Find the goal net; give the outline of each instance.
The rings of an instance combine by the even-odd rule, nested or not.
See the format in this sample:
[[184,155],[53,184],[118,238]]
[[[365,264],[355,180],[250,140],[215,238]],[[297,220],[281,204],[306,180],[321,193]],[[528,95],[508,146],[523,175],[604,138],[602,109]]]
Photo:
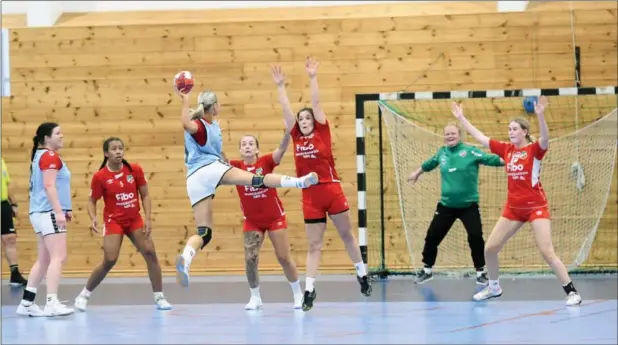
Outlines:
[[[488,92],[458,92],[406,94],[408,99],[402,99],[402,94],[382,95],[378,105],[383,125],[382,169],[378,169],[381,181],[382,213],[386,213],[386,234],[379,236],[370,223],[368,237],[369,265],[372,271],[386,266],[390,269],[411,272],[422,267],[422,251],[427,230],[440,197],[440,169],[425,174],[413,185],[407,182],[408,175],[443,146],[443,126],[456,122],[450,111],[452,101],[463,102],[466,117],[479,129],[489,137],[508,141],[508,123],[513,118],[524,117],[531,123],[531,135],[538,136],[538,123],[535,115],[524,111],[523,101],[526,96],[548,94],[549,105],[545,115],[550,131],[550,148],[542,163],[541,180],[549,201],[552,218],[552,237],[556,252],[570,270],[583,263],[588,258],[602,216],[615,217],[605,211],[615,171],[617,139],[616,87],[589,89],[528,90]],[[506,175],[503,168],[481,166],[479,176],[479,192],[484,237],[487,239],[500,215],[506,199]],[[537,248],[533,234],[527,223],[507,244],[500,254],[500,267],[514,272],[544,271],[548,269]],[[466,231],[458,220],[440,245],[435,269],[444,273],[461,273],[474,271]],[[462,132],[463,142],[478,146],[477,142]],[[367,175],[376,172],[370,165],[375,159],[368,157]],[[368,213],[377,212],[371,209],[374,202],[369,202]],[[376,176],[367,176],[368,181],[376,180]],[[383,247],[387,255],[379,252]],[[368,199],[372,192],[368,189]]]

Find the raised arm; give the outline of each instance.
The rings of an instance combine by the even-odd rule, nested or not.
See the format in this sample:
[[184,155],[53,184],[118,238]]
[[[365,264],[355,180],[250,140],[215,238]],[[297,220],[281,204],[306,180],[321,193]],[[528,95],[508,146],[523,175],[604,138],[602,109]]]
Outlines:
[[454,101],[452,104],[452,113],[460,122],[467,132],[469,134],[485,147],[489,147],[489,138],[485,135],[479,130],[475,127],[464,117],[463,110],[463,105],[458,104]]
[[310,79],[311,102],[313,111],[314,119],[321,124],[326,124],[326,115],[320,103],[319,96],[319,89],[317,77],[317,70],[319,63],[314,58],[310,57],[306,59],[305,68]]
[[198,126],[192,119],[192,113],[189,107],[189,99],[188,94],[185,94],[179,91],[175,85],[174,89],[177,95],[181,98],[182,102],[181,116],[181,120],[184,130],[191,134],[195,134],[198,130]]
[[282,71],[280,66],[273,66],[271,70],[273,79],[276,85],[277,85],[279,102],[282,108],[284,121],[286,125],[286,132],[290,132],[296,122],[295,116],[290,103],[287,93],[285,85],[285,76]]
[[547,150],[549,145],[549,131],[544,115],[545,108],[548,106],[548,101],[546,97],[542,96],[536,104],[535,102],[535,112],[537,116],[539,123],[540,136],[538,140],[540,146],[542,150]]
[[285,153],[286,152],[290,142],[291,137],[289,128],[287,129],[284,134],[283,138],[282,138],[278,148],[274,151],[272,156],[274,161],[276,165],[280,164],[282,158]]

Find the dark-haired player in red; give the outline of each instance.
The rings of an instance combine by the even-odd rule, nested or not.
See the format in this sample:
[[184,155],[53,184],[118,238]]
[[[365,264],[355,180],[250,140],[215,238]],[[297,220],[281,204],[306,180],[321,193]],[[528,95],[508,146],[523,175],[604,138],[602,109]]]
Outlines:
[[[291,257],[287,232],[287,222],[282,203],[275,188],[257,188],[249,186],[236,186],[241,202],[241,206],[244,216],[243,231],[246,267],[246,274],[251,293],[251,299],[244,309],[253,310],[261,308],[262,302],[259,287],[258,265],[259,257],[259,252],[264,240],[264,232],[267,231],[274,248],[276,256],[293,291],[295,309],[301,308],[302,298],[302,292],[295,263]],[[259,154],[259,143],[257,137],[250,135],[246,135],[241,138],[239,147],[242,160],[231,160],[229,165],[262,176],[272,173],[279,164],[290,142],[290,135],[287,130],[280,144],[274,152],[261,156]]]
[[[146,262],[150,279],[154,293],[154,302],[158,309],[165,310],[171,309],[171,305],[167,301],[162,292],[162,277],[160,268],[151,235],[151,205],[146,178],[140,165],[133,163],[128,163],[124,158],[124,145],[121,139],[112,136],[103,143],[104,160],[100,168],[93,176],[91,184],[91,193],[88,205],[88,213],[90,217],[92,231],[98,232],[96,212],[96,202],[102,197],[104,201],[103,228],[103,242],[104,258],[102,263],[94,269],[83,290],[76,298],[74,304],[76,310],[86,311],[88,301],[93,291],[102,281],[115,264],[118,258],[124,235],[128,237],[143,256]],[[146,219],[141,218],[138,194],[141,198]]]
[[317,69],[319,64],[314,58],[307,58],[305,66],[306,71],[310,79],[311,100],[312,108],[302,108],[294,118],[285,87],[285,78],[279,66],[272,67],[272,76],[278,87],[279,102],[284,109],[284,119],[293,139],[297,177],[314,170],[318,174],[319,180],[318,184],[302,190],[303,213],[305,221],[305,228],[309,244],[306,265],[306,282],[303,300],[303,310],[310,310],[316,297],[315,281],[318,271],[324,234],[326,230],[327,216],[331,219],[345,245],[347,251],[354,264],[363,295],[369,296],[372,290],[355,236],[352,232],[352,225],[350,219],[348,202],[341,186],[335,166],[332,150],[332,141],[330,127],[324,111],[319,101],[319,89],[317,79]]

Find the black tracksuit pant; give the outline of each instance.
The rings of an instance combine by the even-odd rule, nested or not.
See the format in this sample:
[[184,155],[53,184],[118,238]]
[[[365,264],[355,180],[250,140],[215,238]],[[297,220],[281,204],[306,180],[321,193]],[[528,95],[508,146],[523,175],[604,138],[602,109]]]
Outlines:
[[468,234],[468,241],[474,266],[478,271],[485,267],[484,248],[485,244],[482,233],[482,222],[478,203],[474,203],[465,208],[454,208],[446,207],[438,203],[435,213],[426,235],[424,248],[422,253],[424,266],[430,268],[435,264],[439,245],[450,230],[452,226],[457,219],[461,220]]

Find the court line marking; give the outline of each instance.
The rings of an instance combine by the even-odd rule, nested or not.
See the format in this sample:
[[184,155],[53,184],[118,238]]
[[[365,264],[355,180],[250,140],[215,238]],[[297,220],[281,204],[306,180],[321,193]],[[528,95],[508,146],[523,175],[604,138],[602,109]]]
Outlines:
[[600,311],[586,314],[574,316],[566,317],[564,318],[551,321],[548,323],[556,323],[570,320],[575,319],[583,318],[585,317],[597,315],[606,313],[608,312],[617,311],[616,307],[613,309],[604,310]]
[[489,322],[482,323],[477,325],[464,327],[449,331],[448,333],[453,333],[475,329],[488,326],[506,322],[514,321],[536,316],[547,316],[552,315],[556,312],[569,308],[580,308],[610,301],[611,300],[599,300],[584,304],[576,307],[570,307],[566,306],[559,308],[546,310],[533,313],[530,313],[507,318]]

